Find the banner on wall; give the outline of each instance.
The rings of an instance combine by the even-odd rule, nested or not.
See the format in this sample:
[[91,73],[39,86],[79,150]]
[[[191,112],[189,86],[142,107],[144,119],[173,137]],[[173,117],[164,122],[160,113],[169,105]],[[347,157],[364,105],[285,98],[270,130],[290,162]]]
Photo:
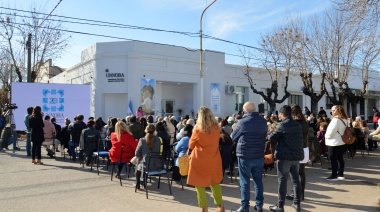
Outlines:
[[155,92],[155,81],[154,79],[150,79],[142,78],[141,81],[141,102],[142,110],[144,111],[145,115],[154,115],[155,113],[155,107],[154,102],[155,102],[154,98]]
[[218,83],[211,83],[210,86],[211,102],[210,100],[211,106],[211,108],[210,108],[214,114],[220,114],[221,96],[220,84]]
[[79,114],[84,115],[86,121],[90,114],[90,106],[91,100],[90,85],[64,84],[40,83],[22,83],[14,82],[12,85],[12,103],[15,103],[19,107],[14,112],[15,121],[17,130],[25,130],[24,118],[27,113],[27,108],[30,107],[40,106],[44,115],[48,115],[56,118],[56,123],[62,126],[65,126],[64,121],[67,116],[73,122],[73,117]]

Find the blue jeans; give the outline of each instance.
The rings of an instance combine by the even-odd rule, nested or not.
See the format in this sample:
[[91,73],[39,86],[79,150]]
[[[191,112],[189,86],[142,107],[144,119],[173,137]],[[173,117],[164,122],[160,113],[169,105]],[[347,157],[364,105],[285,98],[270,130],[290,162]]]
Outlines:
[[249,211],[250,193],[250,177],[252,173],[254,186],[256,197],[256,205],[258,209],[262,209],[264,200],[263,191],[262,172],[264,165],[264,158],[253,159],[249,159],[240,157],[238,157],[238,167],[240,179],[241,201],[241,205],[242,209]]
[[26,136],[26,140],[27,138],[26,143],[26,147],[27,155],[31,155],[31,134],[29,131]]
[[73,141],[69,141],[68,145],[70,153],[73,158],[74,161],[76,159],[76,155],[75,148],[79,146],[79,141],[78,143]]
[[290,175],[291,181],[293,185],[294,197],[293,202],[294,204],[298,204],[300,203],[301,191],[301,186],[299,178],[299,161],[281,160],[277,160],[278,183],[279,184],[278,189],[278,206],[283,207],[285,203],[285,198],[287,190],[287,180],[290,173]]

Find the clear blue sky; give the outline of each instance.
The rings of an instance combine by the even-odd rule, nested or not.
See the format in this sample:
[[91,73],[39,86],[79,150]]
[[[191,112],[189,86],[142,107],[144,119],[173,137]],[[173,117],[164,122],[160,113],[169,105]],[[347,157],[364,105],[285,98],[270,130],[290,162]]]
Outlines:
[[[212,0],[84,0],[63,0],[52,14],[126,24],[145,27],[169,30],[191,32],[195,33],[199,32],[200,15],[205,7]],[[330,6],[330,0],[219,0],[208,9],[203,19],[203,33],[208,35],[252,46],[259,47],[258,41],[261,33],[271,29],[275,24],[283,21],[287,14],[298,14],[306,17],[321,12]],[[171,33],[126,29],[118,29],[95,26],[86,26],[75,24],[65,23],[64,27],[68,30],[107,35],[151,42],[182,46],[199,50],[199,37],[192,37]],[[98,42],[118,41],[117,39],[105,38],[86,35],[72,34],[71,47],[64,53],[60,59],[53,61],[54,65],[68,68],[80,62],[81,51]],[[44,9],[44,13],[49,13],[60,0],[0,0],[2,6],[16,7],[20,9],[28,10],[32,4]],[[219,51],[239,55],[238,49],[236,45],[224,43],[219,41],[203,39],[203,49]],[[226,62],[239,65],[243,64],[241,57],[226,56]]]

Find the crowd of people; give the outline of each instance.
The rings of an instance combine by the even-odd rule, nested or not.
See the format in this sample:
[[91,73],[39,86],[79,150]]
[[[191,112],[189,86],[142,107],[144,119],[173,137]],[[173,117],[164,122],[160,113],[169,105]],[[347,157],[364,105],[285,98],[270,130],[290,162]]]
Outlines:
[[[257,112],[256,107],[252,102],[246,102],[243,106],[243,113],[225,117],[216,117],[208,107],[200,107],[196,117],[185,116],[181,117],[169,116],[165,117],[146,115],[139,109],[136,114],[121,118],[109,117],[106,124],[101,117],[89,117],[85,124],[83,115],[74,116],[73,123],[66,117],[64,128],[56,123],[56,119],[47,115],[43,116],[40,106],[27,108],[27,114],[24,120],[27,130],[26,154],[32,157],[32,164],[44,164],[41,160],[41,148],[44,147],[48,156],[54,159],[56,152],[66,151],[75,163],[77,156],[76,148],[80,148],[80,158],[88,167],[93,161],[93,153],[102,150],[108,151],[109,161],[116,164],[116,178],[120,177],[123,164],[119,162],[129,163],[135,156],[138,160],[135,170],[136,178],[135,189],[140,189],[145,182],[141,180],[148,165],[149,157],[152,152],[162,153],[164,160],[173,155],[172,178],[178,181],[181,177],[178,166],[178,158],[184,156],[189,151],[191,156],[187,180],[187,184],[194,186],[197,194],[198,206],[204,211],[208,211],[208,205],[205,188],[210,187],[217,207],[217,211],[225,211],[222,196],[222,190],[220,184],[223,178],[224,170],[229,170],[227,174],[234,175],[236,162],[240,179],[241,207],[234,211],[242,212],[249,211],[250,205],[250,180],[252,176],[255,192],[255,211],[262,211],[264,202],[264,189],[262,179],[262,173],[264,166],[265,148],[270,145],[275,158],[278,177],[278,202],[268,208],[272,211],[284,211],[285,199],[292,200],[292,207],[297,211],[301,211],[301,202],[305,199],[306,182],[307,178],[305,169],[306,163],[314,161],[324,156],[330,160],[331,166],[331,174],[326,180],[331,181],[344,180],[345,161],[343,156],[348,151],[353,158],[357,150],[366,150],[370,151],[377,148],[376,138],[380,136],[380,126],[371,134],[366,122],[359,117],[352,120],[348,117],[343,107],[335,104],[331,109],[331,118],[330,120],[322,106],[316,116],[306,107],[302,109],[297,105],[283,105],[277,114],[263,116]],[[341,139],[347,125],[352,127],[356,138],[356,143],[348,145]],[[13,142],[8,134],[9,124],[4,127],[1,140],[1,148],[5,148]],[[161,169],[165,166],[158,160],[153,162],[149,169]],[[287,180],[290,176],[293,190],[287,192]],[[380,123],[379,117],[375,117],[378,112],[374,107],[374,120]]]

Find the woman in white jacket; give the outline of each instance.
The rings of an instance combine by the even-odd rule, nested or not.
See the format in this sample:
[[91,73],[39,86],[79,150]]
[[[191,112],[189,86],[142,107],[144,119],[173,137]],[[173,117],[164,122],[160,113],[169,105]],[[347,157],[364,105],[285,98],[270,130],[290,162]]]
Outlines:
[[[344,153],[346,149],[346,146],[342,139],[342,135],[344,134],[345,129],[348,124],[348,118],[343,107],[339,105],[334,105],[331,110],[332,114],[332,118],[327,128],[325,136],[325,142],[328,147],[328,152],[330,159],[332,170],[331,176],[325,179],[331,181],[344,180],[344,169],[345,163],[343,157]],[[338,167],[338,162],[339,164],[339,170]]]

